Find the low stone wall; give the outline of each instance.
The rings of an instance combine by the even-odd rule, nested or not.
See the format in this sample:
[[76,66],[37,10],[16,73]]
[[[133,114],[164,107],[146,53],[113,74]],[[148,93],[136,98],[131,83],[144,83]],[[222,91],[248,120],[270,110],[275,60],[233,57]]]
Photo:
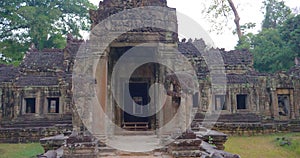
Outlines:
[[39,142],[41,138],[53,136],[70,132],[71,130],[72,132],[72,126],[70,125],[57,125],[59,126],[47,127],[42,127],[22,128],[0,128],[0,143],[24,143]]
[[192,124],[192,129],[196,130],[200,127],[208,127],[215,126],[211,129],[221,132],[222,132],[230,136],[238,135],[239,136],[250,136],[268,134],[272,134],[281,132],[295,132],[299,131],[300,133],[300,120],[290,120],[282,121],[271,119],[263,119],[258,116],[259,115],[251,114],[232,114],[220,115],[217,122],[213,122],[213,118],[211,121],[210,117],[214,118],[219,116],[208,116],[205,123],[203,122],[205,115],[199,113],[198,112]]
[[268,134],[272,134],[280,132],[290,132],[289,123],[266,123],[268,124],[260,123],[216,123],[213,129],[224,133],[231,136],[235,135],[242,136],[250,136]]

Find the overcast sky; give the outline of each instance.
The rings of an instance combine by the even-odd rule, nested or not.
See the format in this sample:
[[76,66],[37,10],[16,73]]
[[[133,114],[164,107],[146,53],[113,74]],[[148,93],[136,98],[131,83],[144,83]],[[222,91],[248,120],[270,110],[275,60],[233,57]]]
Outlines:
[[[202,13],[202,11],[205,7],[205,5],[208,6],[207,1],[209,0],[168,0],[168,7],[176,8],[178,13],[184,14],[196,21],[207,31],[217,47],[221,48],[225,48],[228,50],[234,49],[238,39],[237,36],[232,34],[232,32],[234,29],[234,22],[229,20],[228,26],[222,30],[222,35],[216,32],[208,32],[211,26]],[[263,0],[234,0],[236,6],[239,12],[241,19],[241,24],[252,22],[257,24],[257,26],[252,32],[256,32],[260,29],[263,18],[262,10],[261,9]],[[300,0],[285,0],[286,4],[291,8],[300,7]],[[100,0],[88,0],[98,6]]]

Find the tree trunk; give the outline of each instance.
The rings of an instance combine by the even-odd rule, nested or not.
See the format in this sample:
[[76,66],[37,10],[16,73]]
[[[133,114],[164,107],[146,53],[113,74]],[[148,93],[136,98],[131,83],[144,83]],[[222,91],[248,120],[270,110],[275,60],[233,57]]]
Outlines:
[[236,26],[236,29],[239,40],[241,40],[241,39],[243,35],[241,29],[240,22],[240,18],[237,10],[232,0],[227,0],[233,12],[235,17],[234,21]]

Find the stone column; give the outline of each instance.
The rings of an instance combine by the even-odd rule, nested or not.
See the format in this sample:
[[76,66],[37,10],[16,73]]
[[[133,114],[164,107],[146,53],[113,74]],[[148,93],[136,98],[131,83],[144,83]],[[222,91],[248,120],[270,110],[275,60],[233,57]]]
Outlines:
[[236,97],[235,93],[231,93],[232,109],[232,112],[235,113],[237,112],[237,104]]
[[193,99],[193,95],[188,93],[186,95],[186,101],[187,99],[186,103],[185,108],[186,106],[186,116],[185,114],[186,118],[186,127],[189,127],[191,123],[193,118],[192,117],[192,113]]
[[26,114],[26,102],[24,98],[20,97],[20,101],[22,104],[21,103],[22,109],[22,113],[23,115]]
[[36,100],[35,111],[35,115],[39,116],[41,113],[40,108],[41,110],[41,105],[43,105],[43,103],[41,101],[41,92],[39,89],[38,92],[36,94]]
[[299,119],[300,117],[299,110],[300,112],[300,89],[299,91],[300,87],[296,86],[295,85],[294,97],[294,101],[295,111],[295,115],[296,119]]
[[295,109],[297,109],[293,106],[295,105],[294,102],[294,92],[291,88],[290,93],[290,117],[291,119],[295,119]]
[[255,110],[254,106],[255,106],[253,101],[254,97],[254,95],[253,90],[251,90],[248,96],[246,102],[247,100],[246,106],[249,106],[247,107],[248,109],[251,113],[254,112],[254,108]]
[[2,107],[2,89],[0,87],[0,122],[2,118],[2,112],[3,114]]
[[67,92],[67,87],[65,86],[64,85],[61,91],[60,89],[61,95],[59,98],[59,114],[66,114],[66,110],[64,109],[67,109],[66,99],[67,97],[66,90]]
[[[256,113],[260,113],[261,106],[259,101],[261,98],[259,95],[259,93],[257,89],[255,92],[256,96],[255,101],[256,99]],[[256,88],[257,88],[257,87],[256,86]]]
[[271,98],[272,102],[271,100],[272,103],[270,111],[271,109],[271,113],[274,118],[275,119],[279,119],[279,115],[278,100],[277,93],[275,89],[271,89]]
[[45,91],[46,91],[46,88],[42,87],[44,88],[41,88],[40,93],[40,98],[39,96],[40,102],[39,115],[49,114],[47,113],[49,113],[48,109],[48,105],[46,104],[48,104],[48,100],[47,95]]
[[[111,119],[112,117],[113,116],[106,117],[105,114],[107,114],[107,109],[108,111],[107,104],[111,107],[112,103],[110,100],[106,100],[108,99],[108,88],[110,88],[110,86],[108,86],[108,68],[107,63],[108,65],[108,60],[106,56],[102,56],[99,61],[97,69],[97,72],[101,72],[100,73],[96,73],[96,80],[97,82],[95,86],[97,86],[97,98],[100,105],[96,107],[93,106],[93,119],[96,121],[93,121],[94,132],[98,135],[105,135],[107,128],[111,128],[107,126],[108,123],[106,119]],[[113,112],[109,112],[110,116],[111,115],[115,114]],[[112,108],[109,108],[109,110],[112,110]]]

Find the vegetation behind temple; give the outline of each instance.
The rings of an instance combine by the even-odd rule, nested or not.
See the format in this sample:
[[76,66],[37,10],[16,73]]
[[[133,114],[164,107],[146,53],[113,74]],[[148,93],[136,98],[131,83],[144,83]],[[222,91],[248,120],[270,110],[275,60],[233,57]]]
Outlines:
[[90,30],[90,23],[88,11],[96,8],[87,0],[63,0],[65,1],[57,0],[25,0],[21,1],[17,0],[12,0],[6,1],[0,1],[0,63],[7,63],[17,65],[22,59],[24,54],[28,49],[31,44],[33,44],[40,50],[47,48],[64,48],[66,44],[65,36],[69,33],[76,37],[80,37],[80,30]]
[[[88,0],[67,0],[63,1],[57,0],[52,1],[44,0],[37,1],[33,0],[17,1],[19,0],[12,0],[8,1],[0,1],[0,63],[18,65],[23,58],[24,54],[32,43],[40,50],[47,48],[64,48],[66,44],[65,38],[67,33],[71,33],[76,37],[80,37],[80,30],[89,30],[90,22],[88,12],[89,9],[96,9]],[[265,18],[262,22],[262,30],[257,34],[248,33],[244,35],[237,45],[235,49],[248,49],[254,54],[254,67],[261,72],[274,72],[280,70],[286,70],[295,64],[293,61],[295,57],[300,57],[300,15],[294,15],[289,7],[282,2],[277,0],[264,0],[264,7],[265,11],[264,14]],[[242,26],[242,30],[256,26],[252,24]]]
[[293,66],[295,57],[300,57],[300,15],[293,14],[290,8],[284,4],[284,2],[276,0],[264,0],[265,16],[262,22],[262,30],[257,34],[253,34],[251,33],[245,34],[236,47],[236,49],[249,49],[254,57],[254,66],[258,71],[263,72],[273,72],[281,70],[287,70]]

